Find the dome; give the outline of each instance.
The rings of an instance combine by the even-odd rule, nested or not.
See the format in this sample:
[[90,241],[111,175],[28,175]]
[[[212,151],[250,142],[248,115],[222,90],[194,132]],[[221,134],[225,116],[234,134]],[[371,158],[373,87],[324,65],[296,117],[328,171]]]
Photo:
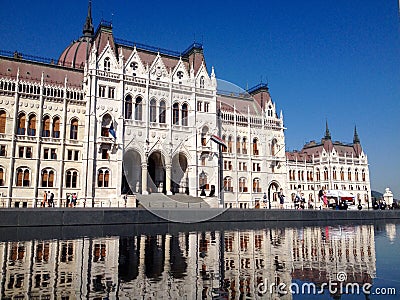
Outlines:
[[83,69],[90,50],[90,39],[83,37],[78,40],[73,42],[63,51],[58,60],[58,65],[75,68]]
[[88,6],[88,11],[87,15],[86,20],[83,27],[83,36],[76,41],[74,41],[63,51],[58,60],[58,65],[75,68],[83,69],[86,61],[89,55],[90,45],[94,32],[91,13],[91,0],[90,0]]

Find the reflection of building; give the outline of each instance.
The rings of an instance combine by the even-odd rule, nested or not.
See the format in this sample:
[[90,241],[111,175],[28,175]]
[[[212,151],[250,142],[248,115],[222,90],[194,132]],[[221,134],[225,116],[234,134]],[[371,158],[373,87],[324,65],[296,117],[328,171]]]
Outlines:
[[292,244],[290,254],[292,265],[292,278],[307,282],[312,282],[316,284],[321,284],[330,280],[337,281],[337,274],[341,272],[345,273],[347,277],[347,282],[352,282],[361,284],[367,282],[372,283],[372,278],[376,277],[376,258],[375,247],[374,226],[366,226],[348,227],[310,227],[302,229],[294,229],[290,232]]
[[[57,61],[48,61],[20,54],[2,52],[0,59],[0,195],[6,206],[37,206],[46,191],[54,192],[57,207],[63,205],[68,194],[77,193],[80,206],[123,206],[125,194],[180,193],[195,196],[206,195],[221,198],[218,187],[224,190],[224,200],[227,207],[263,207],[264,196],[272,202],[272,208],[277,206],[277,191],[282,187],[288,196],[299,183],[304,191],[314,197],[314,191],[320,186],[332,187],[338,184],[356,192],[366,200],[370,193],[367,161],[360,147],[355,147],[351,155],[348,147],[333,145],[337,152],[326,149],[307,157],[297,155],[285,161],[285,144],[282,112],[278,114],[275,103],[271,99],[267,85],[261,84],[245,92],[231,93],[218,90],[214,69],[207,68],[202,45],[195,43],[180,53],[128,42],[114,37],[111,23],[102,21],[95,32],[92,22],[90,3],[82,37],[65,48]],[[223,176],[218,175],[218,146],[209,139],[214,135],[220,135],[227,145],[223,150]],[[335,173],[348,166],[355,179],[339,183],[334,179]],[[313,180],[326,169],[330,178]],[[343,158],[341,151],[346,148],[347,157]],[[215,116],[220,109],[221,120]],[[341,156],[338,161],[330,155]]]
[[[52,241],[36,241],[0,243],[1,267],[0,277],[1,281],[0,292],[1,298],[11,298],[29,294],[33,298],[40,295],[65,299],[90,298],[124,298],[137,299],[147,297],[158,299],[181,299],[185,296],[189,299],[209,299],[217,295],[228,295],[230,299],[254,298],[275,299],[278,295],[276,288],[269,289],[270,285],[284,283],[288,286],[294,281],[311,282],[318,285],[335,278],[339,272],[345,272],[349,282],[363,283],[372,281],[376,274],[374,230],[372,226],[358,226],[356,227],[312,227],[301,229],[294,228],[214,232],[196,232],[150,236],[143,235],[124,238],[117,237]],[[257,286],[261,283],[268,285],[266,294],[260,294]],[[281,299],[292,299],[292,294],[280,295]]]
[[305,145],[301,151],[287,152],[286,154],[288,174],[287,183],[288,191],[293,198],[299,186],[304,194],[305,201],[313,201],[319,208],[322,204],[318,196],[319,190],[323,188],[328,189],[349,191],[356,198],[356,205],[360,200],[363,206],[371,206],[371,193],[368,163],[367,157],[362,148],[356,129],[354,130],[353,144],[346,144],[331,140],[331,136],[327,124],[325,136],[319,144],[313,141]]

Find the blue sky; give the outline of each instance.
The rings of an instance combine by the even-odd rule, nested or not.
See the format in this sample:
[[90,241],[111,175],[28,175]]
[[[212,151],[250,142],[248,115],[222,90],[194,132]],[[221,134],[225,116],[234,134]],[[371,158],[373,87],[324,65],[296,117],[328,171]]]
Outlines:
[[[182,51],[195,40],[203,43],[208,68],[214,65],[217,77],[244,87],[268,81],[272,97],[278,108],[284,111],[287,150],[300,149],[306,141],[322,139],[327,119],[333,140],[352,142],[354,128],[356,124],[362,146],[369,158],[372,190],[382,191],[388,186],[400,199],[400,123],[400,26],[397,0],[321,0],[298,1],[291,0],[245,1],[153,1],[93,0],[93,19],[96,28],[101,19],[112,20],[115,37],[168,49]],[[65,47],[74,39],[80,37],[87,10],[87,1],[19,1],[1,0],[0,21],[0,49],[53,58],[57,58]]]

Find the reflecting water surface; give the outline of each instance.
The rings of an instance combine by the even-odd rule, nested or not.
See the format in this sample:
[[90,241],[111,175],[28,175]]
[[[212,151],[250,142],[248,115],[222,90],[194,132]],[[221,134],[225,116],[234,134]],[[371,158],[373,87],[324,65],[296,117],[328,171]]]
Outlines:
[[0,242],[0,284],[1,299],[195,299],[400,299],[400,247],[399,238],[400,226],[395,224],[376,225],[269,228],[262,227],[249,229],[212,231],[187,231],[149,235],[143,234],[129,236],[85,237],[70,239],[12,241]]

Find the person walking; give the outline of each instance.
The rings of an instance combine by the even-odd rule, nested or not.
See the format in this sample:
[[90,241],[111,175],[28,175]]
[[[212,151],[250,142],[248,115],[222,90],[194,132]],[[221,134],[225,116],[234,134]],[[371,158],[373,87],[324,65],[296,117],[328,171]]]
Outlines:
[[281,187],[280,190],[278,194],[278,196],[280,203],[280,209],[284,209],[284,199],[285,197],[283,193],[283,189]]

